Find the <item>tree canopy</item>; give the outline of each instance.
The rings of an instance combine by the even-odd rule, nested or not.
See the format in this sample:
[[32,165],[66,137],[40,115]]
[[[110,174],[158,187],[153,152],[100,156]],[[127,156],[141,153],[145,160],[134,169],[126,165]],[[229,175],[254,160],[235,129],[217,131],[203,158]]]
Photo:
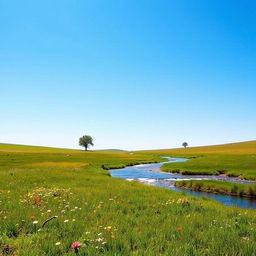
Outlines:
[[185,149],[188,145],[188,143],[187,142],[183,142],[182,145]]
[[94,144],[93,145],[93,140],[91,136],[87,135],[85,135],[79,138],[79,145],[85,148],[86,152],[88,150],[89,146],[93,146]]

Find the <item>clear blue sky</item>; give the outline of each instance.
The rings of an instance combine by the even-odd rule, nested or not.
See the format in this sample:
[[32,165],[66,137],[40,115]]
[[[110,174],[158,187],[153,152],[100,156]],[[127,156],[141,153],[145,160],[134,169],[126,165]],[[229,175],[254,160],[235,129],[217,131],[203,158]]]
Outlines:
[[239,1],[205,0],[186,1],[180,0],[109,0],[48,0],[40,1],[0,0],[0,107],[1,111],[0,142],[78,148],[77,142],[80,135],[87,134],[92,135],[95,140],[95,149],[106,148],[141,149],[179,147],[184,140],[191,145],[203,145],[256,139],[256,2],[244,0]]

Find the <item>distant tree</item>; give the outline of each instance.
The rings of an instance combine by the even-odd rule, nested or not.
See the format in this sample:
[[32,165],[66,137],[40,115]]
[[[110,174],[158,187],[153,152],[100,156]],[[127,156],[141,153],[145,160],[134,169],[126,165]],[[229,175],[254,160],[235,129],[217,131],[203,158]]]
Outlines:
[[93,145],[93,140],[91,136],[87,135],[85,135],[79,138],[79,145],[85,148],[86,152],[89,146],[93,146],[94,144]]
[[188,143],[187,142],[183,142],[182,145],[185,149],[188,145]]

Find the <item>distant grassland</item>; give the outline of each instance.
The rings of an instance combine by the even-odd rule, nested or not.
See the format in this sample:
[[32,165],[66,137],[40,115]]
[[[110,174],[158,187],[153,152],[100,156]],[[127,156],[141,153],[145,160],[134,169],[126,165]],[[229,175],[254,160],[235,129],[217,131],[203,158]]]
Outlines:
[[147,150],[142,152],[147,152],[151,153],[154,152],[159,154],[163,154],[165,153],[169,154],[182,155],[190,155],[211,154],[222,154],[226,155],[229,154],[234,155],[238,154],[239,155],[244,154],[248,155],[249,154],[256,154],[256,140],[245,142],[231,143],[227,144],[210,146],[192,147],[185,148],[154,150]]
[[236,196],[256,197],[256,184],[241,184],[229,182],[222,181],[204,180],[185,180],[181,181],[176,181],[175,186],[201,192],[224,194]]
[[0,143],[0,151],[5,152],[30,152],[35,153],[46,152],[50,153],[55,152],[64,152],[66,153],[71,152],[75,153],[80,151],[77,150],[60,148],[47,147],[39,146],[20,145],[16,144],[10,144]]
[[212,175],[225,174],[229,176],[240,176],[241,178],[256,180],[256,141],[252,141],[248,142],[245,142],[222,145],[201,147],[166,150],[161,150],[143,151],[140,153],[160,155],[164,155],[180,157],[191,158],[188,162],[178,163],[165,164],[161,169],[167,172],[176,172],[184,174],[199,174]]
[[[108,171],[101,167],[125,166],[137,163],[161,161],[160,155],[164,152],[135,152],[131,154],[127,152],[86,152],[78,150],[72,150],[0,144],[0,255],[31,256],[38,256],[75,255],[75,251],[70,247],[74,241],[78,241],[82,244],[78,255],[93,255],[121,256],[125,255],[144,256],[167,255],[177,256],[234,255],[254,255],[256,250],[256,211],[239,209],[235,207],[226,207],[215,201],[204,198],[198,198],[168,190],[110,177]],[[55,215],[59,217],[50,221],[42,228],[44,222]]]

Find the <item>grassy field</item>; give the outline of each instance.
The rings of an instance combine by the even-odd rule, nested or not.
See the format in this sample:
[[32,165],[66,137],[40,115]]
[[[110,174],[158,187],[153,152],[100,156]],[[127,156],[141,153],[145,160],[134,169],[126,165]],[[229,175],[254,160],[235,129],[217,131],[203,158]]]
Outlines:
[[185,180],[181,181],[176,181],[175,186],[182,188],[184,188],[196,191],[212,193],[225,194],[236,196],[255,197],[256,199],[256,184],[241,184],[229,182],[222,181],[208,180]]
[[188,161],[183,163],[177,163],[165,164],[162,168],[163,171],[172,172],[176,172],[184,174],[191,174],[189,175],[198,174],[213,175],[224,174],[230,176],[240,176],[241,178],[255,180],[256,178],[256,141],[248,141],[250,142],[235,143],[222,145],[212,146],[200,147],[166,150],[145,151],[142,153],[148,153],[157,155],[180,156],[178,157],[192,158]]
[[[162,151],[155,152],[136,152],[132,154],[128,152],[85,152],[77,150],[71,150],[26,146],[0,144],[0,255],[27,255],[31,256],[52,255],[124,255],[175,255],[179,256],[184,255],[255,255],[256,247],[256,212],[252,210],[245,210],[232,207],[226,207],[219,203],[209,199],[190,196],[159,188],[113,178],[101,167],[122,166],[136,163],[160,161],[159,155],[179,155],[190,156],[199,155],[204,153]],[[242,158],[256,154],[252,152],[248,154],[235,153],[230,156],[237,155]],[[70,247],[74,241],[79,241],[81,245],[77,250]],[[216,155],[207,152],[205,156],[191,161],[207,158]]]

